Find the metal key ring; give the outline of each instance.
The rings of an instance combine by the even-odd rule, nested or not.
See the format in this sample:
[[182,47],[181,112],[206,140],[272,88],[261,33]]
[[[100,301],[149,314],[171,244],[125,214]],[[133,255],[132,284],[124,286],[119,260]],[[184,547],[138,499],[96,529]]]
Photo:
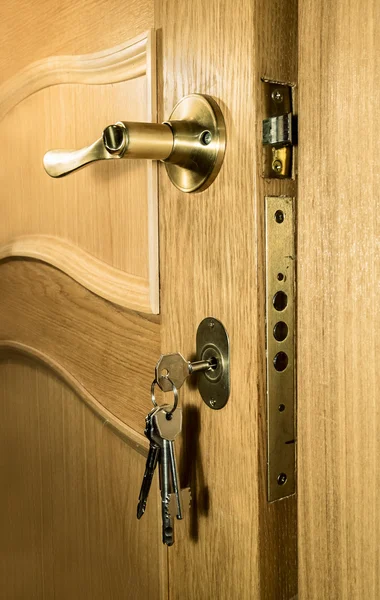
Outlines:
[[[168,415],[172,415],[176,409],[178,405],[179,395],[178,396],[178,391],[172,380],[167,376],[162,376],[166,379],[171,383],[174,396],[174,401],[173,408],[169,411],[165,411]],[[158,386],[158,382],[157,379],[154,379],[151,385],[151,397],[152,403],[154,407],[158,407],[160,406],[157,402],[155,398],[154,389],[157,384]]]

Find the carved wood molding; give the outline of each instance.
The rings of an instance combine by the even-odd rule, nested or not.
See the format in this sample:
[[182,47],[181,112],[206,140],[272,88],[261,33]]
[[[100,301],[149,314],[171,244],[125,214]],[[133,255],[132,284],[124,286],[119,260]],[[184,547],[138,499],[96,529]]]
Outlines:
[[110,428],[129,445],[143,456],[147,456],[148,448],[147,440],[105,408],[87,389],[60,364],[42,352],[32,347],[16,341],[8,340],[0,340],[0,362],[10,358],[14,355],[24,356],[43,365],[45,367],[49,369],[77,394],[80,399],[95,413],[97,417],[103,421],[103,425]]
[[139,77],[147,73],[149,66],[146,54],[151,50],[151,32],[139,36],[121,45],[94,54],[49,57],[32,63],[14,75],[0,86],[0,121],[14,107],[24,99],[40,90],[54,85],[71,83],[90,84],[107,84],[116,83]]
[[[147,215],[141,240],[142,247],[147,256],[143,273],[139,267],[136,271],[128,272],[130,268],[118,268],[85,250],[62,232],[55,235],[45,235],[55,230],[55,223],[44,224],[45,232],[28,231],[28,224],[16,225],[9,219],[9,227],[21,231],[17,238],[9,239],[3,237],[0,246],[0,260],[9,257],[26,257],[40,260],[56,267],[96,294],[123,307],[145,313],[159,314],[158,235],[157,178],[157,163],[147,160],[144,175],[146,179]],[[46,88],[63,84],[105,85],[124,82],[146,76],[146,91],[144,103],[144,120],[156,122],[155,34],[153,30],[116,47],[92,54],[77,56],[65,56],[49,57],[31,64],[0,85],[0,121],[11,118],[10,111],[33,94]],[[14,202],[21,200],[15,193]],[[57,212],[57,222],[62,217]],[[12,212],[12,207],[5,210]]]
[[13,257],[27,257],[45,262],[57,268],[94,293],[110,301],[133,310],[144,312],[151,312],[149,288],[149,282],[143,278],[126,273],[107,264],[67,241],[53,236],[43,235],[33,235],[16,238],[0,248],[0,260]]

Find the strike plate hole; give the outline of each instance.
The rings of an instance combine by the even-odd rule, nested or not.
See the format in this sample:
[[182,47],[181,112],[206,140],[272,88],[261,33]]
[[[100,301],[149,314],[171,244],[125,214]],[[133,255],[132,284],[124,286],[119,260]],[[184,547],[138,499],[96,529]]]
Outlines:
[[285,340],[288,334],[288,327],[286,323],[282,321],[280,321],[275,324],[274,328],[273,333],[275,339],[280,342]]
[[275,218],[276,222],[280,224],[283,223],[283,222],[285,218],[284,212],[281,210],[277,210],[275,213]]
[[283,273],[278,273],[277,276],[277,280],[280,281],[284,281],[285,277]]
[[278,311],[283,311],[286,307],[288,302],[288,298],[286,293],[279,291],[274,295],[273,300],[273,304],[274,308]]
[[283,412],[285,410],[285,406],[284,404],[280,404],[278,408],[279,412]]
[[273,362],[275,369],[279,372],[281,372],[285,370],[288,364],[288,358],[287,354],[283,352],[278,352],[280,353],[277,353],[273,360]]

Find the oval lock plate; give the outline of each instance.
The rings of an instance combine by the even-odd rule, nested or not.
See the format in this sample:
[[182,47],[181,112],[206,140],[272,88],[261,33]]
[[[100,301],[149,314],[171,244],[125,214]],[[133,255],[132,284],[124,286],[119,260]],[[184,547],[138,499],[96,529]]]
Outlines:
[[219,410],[225,406],[229,398],[230,392],[230,372],[229,349],[229,340],[228,335],[222,323],[218,320],[212,317],[206,317],[200,324],[198,328],[196,337],[197,355],[197,360],[207,360],[215,357],[217,361],[216,367],[212,370],[201,372],[198,375],[198,389],[205,403],[211,408],[215,410]]

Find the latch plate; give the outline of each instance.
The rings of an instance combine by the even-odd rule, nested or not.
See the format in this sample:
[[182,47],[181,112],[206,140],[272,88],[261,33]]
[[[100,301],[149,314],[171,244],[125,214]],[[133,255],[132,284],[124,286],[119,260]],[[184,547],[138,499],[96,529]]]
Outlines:
[[296,368],[295,351],[295,237],[294,199],[289,197],[265,197],[266,234],[266,351],[267,373],[267,397],[268,501],[274,501],[295,493],[295,468],[296,464],[295,397],[296,392],[295,381]]
[[265,117],[263,121],[263,135],[262,140],[263,146],[264,168],[264,177],[282,179],[292,177],[292,159],[294,139],[294,121],[292,111],[292,86],[268,81],[263,81],[265,102],[264,107]]

